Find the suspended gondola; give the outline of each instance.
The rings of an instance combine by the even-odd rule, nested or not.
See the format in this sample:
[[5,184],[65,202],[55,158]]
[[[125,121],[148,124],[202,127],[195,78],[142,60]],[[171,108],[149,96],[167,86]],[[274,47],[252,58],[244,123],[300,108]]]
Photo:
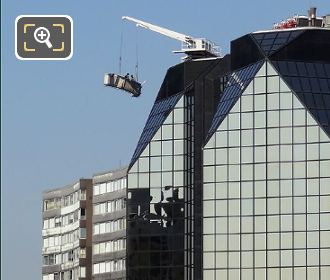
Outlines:
[[124,76],[119,75],[114,73],[109,73],[104,75],[104,85],[106,86],[110,86],[117,89],[123,90],[132,94],[133,97],[138,97],[141,93],[142,85],[131,76],[128,75]]
[[[191,36],[173,31],[166,28],[162,27],[149,23],[127,16],[123,16],[122,19],[127,20],[133,22],[138,26],[158,33],[171,38],[182,42],[182,48],[178,51],[173,51],[176,53],[184,53],[187,55],[182,59],[186,60],[201,59],[216,59],[221,57],[220,51],[218,46],[212,42],[204,38],[195,38]],[[136,73],[134,78],[128,74],[125,77],[120,74],[113,74],[115,73],[106,74],[104,78],[104,85],[112,87],[126,91],[132,94],[133,97],[137,97],[141,94],[142,84],[138,82],[138,62],[137,39],[136,42],[136,62],[135,69]],[[123,32],[121,35],[121,41],[119,63],[119,73],[121,73],[122,48],[123,40]]]
[[106,73],[104,76],[104,86],[108,86],[121,90],[125,91],[129,93],[134,97],[138,97],[141,93],[142,85],[138,80],[138,45],[137,47],[138,40],[136,35],[136,55],[135,74],[135,78],[134,76],[127,73],[125,76],[121,75],[122,50],[123,48],[123,31],[122,29],[121,36],[120,48],[119,63],[119,74],[113,73]]

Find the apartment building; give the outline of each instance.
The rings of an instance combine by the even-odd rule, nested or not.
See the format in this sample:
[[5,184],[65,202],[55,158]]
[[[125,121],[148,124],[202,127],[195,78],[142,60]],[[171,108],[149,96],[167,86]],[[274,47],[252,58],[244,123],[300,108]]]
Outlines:
[[43,264],[42,269],[42,280],[86,280],[91,279],[92,236],[92,179],[80,179],[74,184],[44,192],[43,195],[43,211],[42,215],[43,223],[42,236],[43,240],[42,253]]
[[126,183],[127,167],[116,170],[97,174],[93,178],[93,255],[92,259],[93,265],[93,279],[97,280],[106,279],[114,279],[121,280],[126,279]]

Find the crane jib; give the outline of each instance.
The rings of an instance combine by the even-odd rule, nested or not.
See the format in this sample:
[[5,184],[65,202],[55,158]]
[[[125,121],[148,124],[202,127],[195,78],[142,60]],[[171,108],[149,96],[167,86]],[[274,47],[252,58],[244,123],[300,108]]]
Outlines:
[[138,26],[150,30],[168,37],[182,42],[183,44],[181,50],[176,52],[186,53],[190,58],[199,58],[218,57],[220,56],[219,47],[212,42],[204,38],[195,38],[191,36],[184,34],[162,27],[137,19],[123,15],[122,19],[127,20],[133,22]]

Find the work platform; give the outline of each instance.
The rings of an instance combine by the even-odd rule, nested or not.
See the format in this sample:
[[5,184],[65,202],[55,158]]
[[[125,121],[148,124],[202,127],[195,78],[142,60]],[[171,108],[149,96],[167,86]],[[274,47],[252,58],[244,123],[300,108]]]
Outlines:
[[104,75],[104,84],[105,86],[109,86],[126,91],[132,94],[133,97],[138,97],[141,93],[142,85],[138,82],[133,79],[131,79],[127,77],[119,76],[121,75],[110,73],[108,73]]

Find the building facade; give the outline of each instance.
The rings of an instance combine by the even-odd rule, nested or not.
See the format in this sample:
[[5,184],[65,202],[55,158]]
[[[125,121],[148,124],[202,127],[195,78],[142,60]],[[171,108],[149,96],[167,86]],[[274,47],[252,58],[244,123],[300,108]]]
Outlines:
[[254,32],[232,41],[230,54],[223,57],[187,60],[168,69],[130,163],[128,167],[95,175],[92,179],[83,179],[72,185],[43,193],[43,280],[72,280],[77,279],[116,280],[210,280],[292,280],[329,279],[330,272],[330,29],[322,27],[322,17],[319,25],[289,28],[281,25],[282,29]]
[[42,236],[43,240],[42,255],[43,259],[42,276],[43,280],[86,280],[91,279],[92,233],[92,179],[82,179],[77,182],[63,188],[51,190],[43,193],[43,223]]
[[329,279],[330,271],[330,94],[330,30],[312,27],[251,33],[232,42],[232,69],[214,117],[203,152],[203,279],[269,279],[273,280],[286,279]]
[[98,174],[93,177],[93,255],[92,259],[93,273],[92,278],[96,280],[107,280],[114,279],[121,280],[126,279],[126,205],[127,167],[112,171]]
[[264,31],[248,34],[231,42],[231,53],[223,58],[185,61],[168,70],[134,153],[128,171],[127,212],[127,279],[148,279],[327,279],[330,272],[330,181],[330,29],[318,27],[299,27],[290,29]]
[[213,113],[216,108],[214,104],[218,97],[215,93],[215,88],[220,85],[220,81],[214,81],[216,77],[228,69],[229,61],[228,56],[222,59],[193,61],[186,61],[169,69],[164,80],[148,119],[132,159],[128,174],[127,221],[127,278],[132,279],[192,279],[194,272],[194,267],[198,267],[201,272],[201,220],[194,217],[201,217],[201,179],[202,174],[201,153],[203,141],[212,120]]
[[42,280],[89,280],[93,279],[106,280],[114,279],[121,280],[126,279],[126,203],[127,167],[116,170],[97,174],[91,179],[82,179],[71,185],[61,188],[50,190],[43,193],[43,228],[42,232],[43,242],[42,254],[43,258]]

